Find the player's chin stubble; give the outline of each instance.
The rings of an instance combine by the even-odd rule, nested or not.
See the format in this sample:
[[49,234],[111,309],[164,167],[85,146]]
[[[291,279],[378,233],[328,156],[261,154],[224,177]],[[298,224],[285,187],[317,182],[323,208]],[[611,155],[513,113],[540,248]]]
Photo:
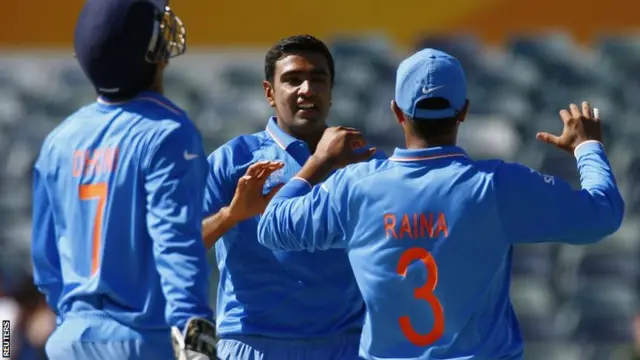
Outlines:
[[317,131],[325,128],[325,121],[323,116],[304,117],[304,118],[295,116],[294,121],[295,126],[306,133]]

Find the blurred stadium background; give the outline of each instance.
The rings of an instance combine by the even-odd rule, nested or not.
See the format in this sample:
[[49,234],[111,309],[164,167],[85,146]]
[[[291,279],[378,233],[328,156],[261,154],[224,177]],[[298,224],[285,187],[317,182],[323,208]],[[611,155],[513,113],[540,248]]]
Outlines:
[[[167,75],[168,96],[186,109],[203,133],[207,153],[235,135],[261,130],[270,114],[261,88],[263,57],[270,45],[288,34],[311,33],[327,41],[336,59],[337,72],[331,123],[357,126],[365,131],[370,142],[390,152],[397,145],[402,146],[401,134],[387,109],[393,94],[394,71],[399,59],[418,47],[436,47],[456,55],[466,68],[470,86],[471,118],[461,127],[460,144],[477,158],[498,157],[520,162],[578,184],[574,158],[535,142],[534,135],[539,130],[561,131],[557,111],[571,102],[588,100],[601,109],[610,157],[629,208],[624,226],[615,236],[593,247],[538,245],[516,247],[512,295],[525,335],[527,360],[617,360],[639,358],[635,347],[640,345],[637,321],[640,254],[640,34],[637,19],[640,3],[620,0],[599,1],[539,0],[451,0],[439,3],[421,1],[341,0],[264,2],[259,0],[234,1],[174,0],[172,6],[188,27],[189,53],[173,63]],[[71,47],[73,26],[83,0],[48,1],[3,0],[3,20],[0,24],[0,226],[0,318],[14,320],[13,359],[43,359],[42,347],[53,321],[30,281],[29,247],[30,237],[30,170],[44,136],[74,109],[94,99],[94,93],[73,59]]]

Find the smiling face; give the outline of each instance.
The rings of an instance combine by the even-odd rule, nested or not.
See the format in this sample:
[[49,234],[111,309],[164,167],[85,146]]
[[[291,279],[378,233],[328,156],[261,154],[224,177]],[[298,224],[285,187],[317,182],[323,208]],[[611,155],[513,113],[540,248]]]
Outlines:
[[271,107],[275,108],[279,126],[285,131],[293,135],[303,136],[325,131],[326,125],[326,118],[331,105],[332,80],[329,65],[324,55],[316,52],[296,52],[287,54],[277,61],[275,65],[275,70],[272,82],[267,81],[263,83],[266,97]]

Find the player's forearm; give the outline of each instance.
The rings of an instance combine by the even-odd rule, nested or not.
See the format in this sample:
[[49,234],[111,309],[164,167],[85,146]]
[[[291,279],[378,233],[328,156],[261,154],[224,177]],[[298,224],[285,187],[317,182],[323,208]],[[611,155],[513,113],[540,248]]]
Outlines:
[[520,166],[501,166],[496,175],[496,186],[501,220],[510,243],[558,241],[574,244],[584,244],[596,242],[618,230],[624,214],[624,204],[617,187],[613,173],[601,145],[597,143],[586,143],[575,151],[581,180],[581,190],[575,190],[566,182],[561,179],[541,174]]
[[61,293],[62,289],[62,280],[59,265],[52,257],[58,257],[57,253],[52,254],[46,253],[44,249],[40,247],[40,242],[34,238],[32,253],[33,270],[34,278],[34,284],[44,296],[47,303],[54,311],[56,311]]
[[188,230],[181,226],[172,226],[172,230],[151,232],[154,240],[154,254],[157,270],[162,280],[162,289],[168,304],[172,311],[167,314],[167,321],[169,325],[183,328],[190,317],[198,317],[212,319],[213,315],[209,305],[209,266],[203,245],[199,236],[200,232],[195,230]]
[[328,196],[325,190],[313,189],[305,180],[298,178],[293,178],[282,188],[269,204],[259,223],[258,230],[258,242],[272,250],[297,251],[306,250],[310,251],[317,250],[325,250],[332,247],[334,241],[341,232],[339,228],[333,228],[337,222],[329,209],[330,205]]
[[333,166],[325,159],[319,157],[313,154],[307,161],[302,168],[296,175],[295,177],[306,180],[310,185],[316,185],[329,175],[332,170],[333,170]]
[[303,234],[299,234],[292,226],[294,221],[291,214],[290,205],[283,197],[278,201],[272,201],[261,218],[258,227],[258,242],[262,245],[272,250],[285,251],[298,251],[305,249],[305,239]]
[[587,191],[589,200],[587,203],[587,213],[591,215],[590,219],[583,219],[591,223],[594,231],[592,237],[587,237],[595,240],[613,233],[620,227],[624,216],[625,205],[616,183],[615,177],[604,151],[602,145],[596,142],[591,142],[583,144],[576,149],[576,155],[581,182],[582,189]]
[[45,297],[47,303],[52,309],[56,309],[62,289],[62,279],[59,264],[56,260],[58,256],[55,247],[54,239],[47,243],[48,247],[42,247],[41,237],[36,234],[33,243],[32,256],[34,279],[34,284]]
[[206,248],[209,249],[214,246],[218,239],[238,224],[239,220],[233,217],[228,207],[223,207],[219,212],[203,220],[202,226],[203,240]]
[[57,311],[57,305],[62,289],[62,278],[54,223],[51,206],[47,197],[40,192],[45,190],[41,187],[36,187],[35,193],[38,197],[34,203],[31,254],[33,266],[34,283],[42,294],[44,295],[47,303],[54,311]]

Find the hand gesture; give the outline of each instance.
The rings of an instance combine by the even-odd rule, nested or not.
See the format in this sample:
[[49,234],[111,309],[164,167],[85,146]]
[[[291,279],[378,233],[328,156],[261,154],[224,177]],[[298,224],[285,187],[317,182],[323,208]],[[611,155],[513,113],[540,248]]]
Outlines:
[[551,144],[572,154],[573,155],[575,148],[582,143],[588,140],[596,140],[602,143],[602,133],[598,109],[592,110],[588,102],[583,102],[581,111],[576,104],[570,104],[569,111],[562,109],[559,114],[564,124],[564,128],[561,135],[557,136],[544,132],[539,133],[535,136],[540,141]]
[[330,164],[332,168],[341,168],[351,164],[369,159],[375,152],[375,148],[364,149],[366,142],[363,136],[357,129],[339,126],[337,127],[331,127],[327,128],[318,144],[314,155],[326,162]]
[[253,164],[249,167],[244,176],[239,179],[234,196],[228,208],[230,216],[237,221],[242,221],[262,214],[265,210],[267,205],[271,199],[284,184],[280,184],[273,188],[268,194],[264,195],[263,190],[264,185],[268,177],[275,171],[284,167],[284,163],[275,161],[261,161]]

